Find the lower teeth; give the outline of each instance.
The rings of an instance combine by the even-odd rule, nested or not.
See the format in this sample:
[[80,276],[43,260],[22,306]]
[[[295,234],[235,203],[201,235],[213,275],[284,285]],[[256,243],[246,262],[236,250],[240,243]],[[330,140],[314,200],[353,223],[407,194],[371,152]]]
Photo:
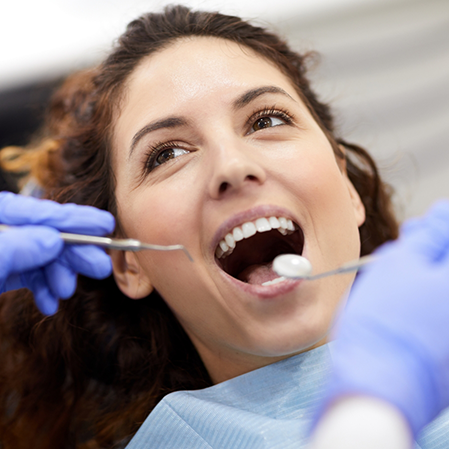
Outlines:
[[282,276],[280,277],[279,277],[270,281],[265,282],[260,285],[264,286],[276,284],[282,282],[287,279],[286,278]]

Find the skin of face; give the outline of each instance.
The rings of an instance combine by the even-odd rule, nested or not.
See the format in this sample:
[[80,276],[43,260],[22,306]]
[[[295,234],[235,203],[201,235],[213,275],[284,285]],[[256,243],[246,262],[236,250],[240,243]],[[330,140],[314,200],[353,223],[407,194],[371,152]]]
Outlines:
[[[315,272],[331,269],[359,256],[360,246],[358,228],[364,221],[364,206],[346,174],[344,164],[336,159],[330,143],[303,103],[289,79],[273,64],[247,48],[217,38],[191,38],[177,41],[165,49],[144,59],[129,78],[115,123],[113,139],[113,165],[115,173],[118,213],[125,236],[156,244],[183,244],[195,259],[192,264],[182,252],[113,253],[114,276],[122,291],[133,299],[143,298],[155,289],[161,294],[193,342],[214,382],[223,381],[325,343],[338,305],[353,280],[353,275],[335,276],[315,281],[291,281],[270,287],[253,286],[231,279],[217,265],[214,254],[218,242],[228,228],[255,218],[274,215],[290,218],[302,228],[305,240],[303,255],[310,260]],[[146,170],[149,154],[154,148],[174,157]],[[271,127],[261,128],[253,125],[261,116],[271,118]]]

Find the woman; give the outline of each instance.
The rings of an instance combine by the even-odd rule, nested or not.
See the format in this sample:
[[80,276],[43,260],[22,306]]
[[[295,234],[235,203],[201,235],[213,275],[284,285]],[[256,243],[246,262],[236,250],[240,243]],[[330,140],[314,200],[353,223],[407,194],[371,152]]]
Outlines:
[[[198,397],[200,404],[232,382],[265,367],[294,366],[307,359],[325,366],[326,343],[335,311],[354,276],[331,277],[312,283],[277,279],[269,264],[278,253],[293,252],[306,256],[317,271],[325,271],[369,252],[398,234],[386,187],[381,183],[374,162],[364,150],[335,136],[330,109],[318,100],[305,76],[306,57],[295,53],[275,35],[233,17],[212,13],[192,12],[183,7],[172,7],[159,14],[148,14],[131,23],[106,61],[98,67],[71,77],[54,97],[41,142],[8,164],[19,171],[28,166],[49,199],[98,207],[112,213],[116,220],[115,235],[160,244],[182,243],[195,259],[192,265],[182,253],[111,253],[114,276],[102,281],[81,277],[71,301],[60,302],[58,314],[44,319],[29,294],[21,290],[6,294],[1,301],[2,365],[0,439],[4,447],[123,447],[158,403],[162,404],[146,422],[156,422],[162,436],[171,433],[164,425],[168,403],[159,403],[168,393],[220,384]],[[72,294],[75,272],[98,278],[107,275],[107,267],[92,276],[93,262],[83,270],[75,255],[55,260],[72,287],[64,288],[46,268],[38,283],[18,282],[12,270],[10,286],[27,286],[42,295],[41,308],[46,313],[55,311],[48,303]],[[112,226],[93,220],[83,228],[102,235]],[[64,222],[66,212],[57,211],[64,219],[50,222],[34,221],[61,230],[74,230]],[[150,447],[164,447],[155,431]],[[318,386],[311,391],[309,406],[319,398]],[[315,367],[307,381],[321,382]],[[305,439],[303,427],[294,442]],[[14,215],[9,224],[24,224]],[[230,419],[238,427],[241,414]]]

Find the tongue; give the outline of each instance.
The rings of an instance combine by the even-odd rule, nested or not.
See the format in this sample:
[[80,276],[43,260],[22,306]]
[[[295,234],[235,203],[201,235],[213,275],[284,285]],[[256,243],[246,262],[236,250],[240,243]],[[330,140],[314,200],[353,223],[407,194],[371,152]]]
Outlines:
[[252,265],[248,267],[238,275],[239,279],[250,284],[255,284],[259,285],[277,278],[280,276],[272,270],[272,262],[266,264],[260,265]]

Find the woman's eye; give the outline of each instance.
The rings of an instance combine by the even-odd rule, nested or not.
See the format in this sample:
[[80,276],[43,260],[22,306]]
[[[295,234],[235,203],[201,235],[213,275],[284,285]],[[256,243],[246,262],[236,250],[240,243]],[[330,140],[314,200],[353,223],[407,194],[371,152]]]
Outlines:
[[277,117],[271,116],[265,116],[256,120],[252,126],[250,132],[253,132],[258,131],[262,129],[283,125],[286,123],[283,119]]
[[188,151],[181,148],[169,148],[162,150],[156,157],[154,161],[153,167],[155,167],[161,165],[166,162],[177,157],[188,153]]

